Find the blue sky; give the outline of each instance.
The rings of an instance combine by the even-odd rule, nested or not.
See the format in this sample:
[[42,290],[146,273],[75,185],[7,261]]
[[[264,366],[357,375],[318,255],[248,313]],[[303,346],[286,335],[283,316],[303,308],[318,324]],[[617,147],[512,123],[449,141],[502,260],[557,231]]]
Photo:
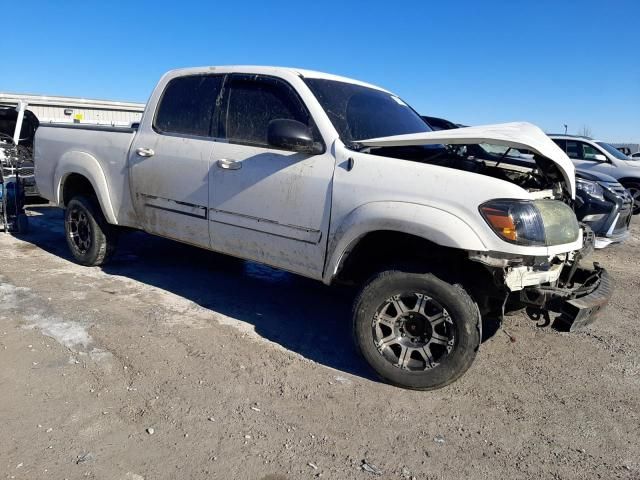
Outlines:
[[467,124],[528,120],[548,131],[560,132],[566,122],[573,133],[588,127],[597,137],[611,141],[640,141],[640,0],[613,1],[426,1],[264,1],[223,2],[207,1],[45,1],[31,0],[19,2],[3,2],[2,59],[0,63],[0,91],[145,101],[159,76],[168,69],[187,66],[237,64],[285,65],[327,71],[375,83],[394,91],[422,113],[444,117]]

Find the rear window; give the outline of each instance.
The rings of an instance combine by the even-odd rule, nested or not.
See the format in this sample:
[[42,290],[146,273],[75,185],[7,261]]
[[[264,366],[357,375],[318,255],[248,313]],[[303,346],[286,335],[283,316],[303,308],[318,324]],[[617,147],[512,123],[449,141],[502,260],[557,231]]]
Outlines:
[[220,92],[223,76],[219,75],[201,75],[176,78],[170,81],[164,92],[158,108],[154,124],[155,130],[161,133],[173,133],[200,136],[210,136],[216,100]]

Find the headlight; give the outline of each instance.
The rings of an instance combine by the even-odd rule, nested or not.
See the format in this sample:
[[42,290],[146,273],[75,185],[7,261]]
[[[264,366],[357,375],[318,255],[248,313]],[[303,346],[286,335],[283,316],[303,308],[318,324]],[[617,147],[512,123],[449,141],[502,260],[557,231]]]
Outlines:
[[539,200],[533,201],[511,200],[492,200],[480,206],[480,213],[498,236],[508,242],[520,245],[533,246],[547,246],[571,243],[577,240],[579,236],[579,226],[573,210],[562,202],[554,200]]
[[590,196],[600,200],[604,202],[604,191],[601,185],[595,182],[582,179],[576,177],[576,188],[581,191]]

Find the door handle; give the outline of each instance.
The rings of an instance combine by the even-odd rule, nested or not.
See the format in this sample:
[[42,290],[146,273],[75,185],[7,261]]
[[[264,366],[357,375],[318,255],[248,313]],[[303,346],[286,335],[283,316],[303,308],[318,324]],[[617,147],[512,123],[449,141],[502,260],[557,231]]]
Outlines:
[[217,161],[217,165],[219,168],[231,170],[237,170],[242,168],[242,162],[234,160],[222,159],[221,159]]
[[141,157],[151,157],[155,154],[154,149],[141,147],[136,149],[136,154]]

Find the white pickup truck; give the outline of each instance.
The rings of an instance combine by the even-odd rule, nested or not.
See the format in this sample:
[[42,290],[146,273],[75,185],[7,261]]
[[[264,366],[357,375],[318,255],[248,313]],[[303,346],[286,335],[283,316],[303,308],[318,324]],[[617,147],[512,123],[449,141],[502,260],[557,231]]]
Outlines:
[[[572,329],[590,322],[611,296],[611,283],[604,268],[582,269],[577,264],[585,254],[583,233],[569,205],[575,194],[574,167],[563,151],[533,124],[517,123],[432,132],[416,112],[395,94],[359,81],[300,69],[261,67],[206,67],[171,71],[162,78],[150,98],[140,124],[127,129],[78,125],[41,125],[35,140],[36,180],[42,196],[65,209],[66,238],[77,262],[92,266],[104,264],[114,251],[121,227],[132,228],[280,268],[330,284],[349,281],[362,287],[354,305],[353,326],[357,346],[374,370],[390,383],[413,389],[439,388],[457,379],[470,367],[481,341],[481,315],[525,306],[560,313],[559,320]],[[465,145],[486,142],[533,151],[535,162],[530,170],[483,164],[464,154]]]

